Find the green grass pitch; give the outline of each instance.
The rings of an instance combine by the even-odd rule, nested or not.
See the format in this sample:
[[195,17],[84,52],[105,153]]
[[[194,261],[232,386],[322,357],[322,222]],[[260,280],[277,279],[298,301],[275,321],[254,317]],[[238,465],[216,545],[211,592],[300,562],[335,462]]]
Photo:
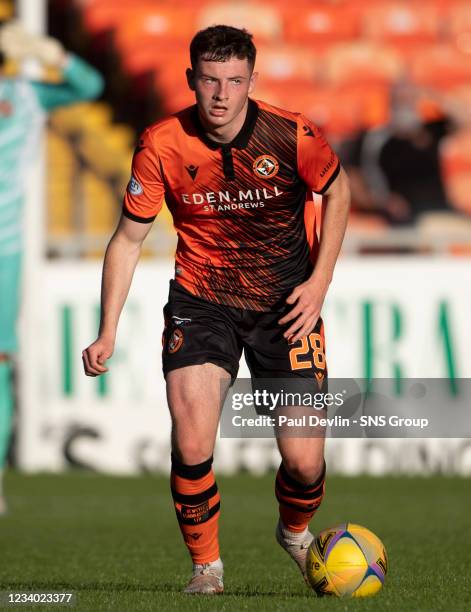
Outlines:
[[9,473],[5,483],[11,510],[9,515],[0,519],[0,591],[73,591],[78,595],[75,608],[56,606],[17,607],[22,610],[66,609],[93,611],[215,610],[346,611],[400,611],[471,610],[470,577],[471,525],[470,521],[471,491],[469,480],[457,478],[328,478],[326,498],[311,525],[314,531],[348,520],[366,525],[382,538],[389,554],[390,568],[383,591],[374,598],[360,600],[318,599],[303,583],[294,564],[276,543],[273,535],[277,512],[273,491],[273,476],[257,477],[246,475],[218,479],[222,497],[221,541],[225,570],[226,593],[219,597],[184,596],[179,592],[189,578],[190,564],[177,527],[166,477],[113,478],[85,473],[31,476]]

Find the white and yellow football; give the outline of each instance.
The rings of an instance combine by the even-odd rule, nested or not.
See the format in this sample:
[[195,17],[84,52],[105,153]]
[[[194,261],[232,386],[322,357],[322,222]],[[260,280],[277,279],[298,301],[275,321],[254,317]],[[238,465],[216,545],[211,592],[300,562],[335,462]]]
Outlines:
[[323,530],[314,539],[309,548],[307,558],[307,576],[312,587],[319,596],[330,595],[341,597],[363,597],[375,595],[382,587],[388,567],[387,555],[383,544],[377,536],[365,527],[351,523],[346,523],[341,525]]

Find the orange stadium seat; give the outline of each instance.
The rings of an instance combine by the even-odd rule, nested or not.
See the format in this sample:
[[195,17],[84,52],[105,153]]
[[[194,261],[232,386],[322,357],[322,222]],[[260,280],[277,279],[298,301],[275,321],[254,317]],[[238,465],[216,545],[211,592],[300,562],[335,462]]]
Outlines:
[[[122,0],[118,3],[112,0],[92,0],[94,1],[84,3],[82,13],[85,27],[93,34],[97,34],[106,30],[114,29],[133,15],[136,9],[136,0]],[[156,5],[152,0],[146,0],[138,4],[142,8],[148,7],[150,9]]]
[[471,6],[470,1],[453,3],[449,8],[447,16],[448,26],[448,33],[453,38],[455,43],[460,50],[470,53],[471,51]]
[[208,4],[201,9],[196,24],[196,29],[199,29],[218,24],[223,24],[245,28],[254,35],[255,44],[266,41],[272,41],[280,38],[282,34],[282,21],[279,11],[270,3],[255,3],[240,1],[242,2],[220,2]]
[[260,45],[257,50],[256,70],[258,71],[260,84],[266,86],[271,83],[284,83],[285,87],[299,83],[313,83],[316,76],[319,70],[320,61],[318,55],[306,48],[285,45],[269,46],[262,46]]
[[255,90],[254,97],[263,99],[276,106],[280,106],[295,112],[301,112],[323,128],[328,135],[337,138],[347,136],[364,127],[374,127],[385,123],[388,118],[388,87],[380,84],[374,84],[366,89],[363,85],[350,84],[338,86],[321,86],[314,84],[286,88],[281,82],[279,85],[266,87],[262,85]]
[[189,89],[186,79],[186,69],[191,64],[186,49],[180,49],[180,53],[175,54],[164,63],[157,68],[155,75],[155,87],[161,97],[166,112],[174,112],[194,102],[194,95]]
[[370,42],[359,41],[335,45],[326,51],[324,62],[324,75],[327,80],[333,83],[352,82],[389,82],[398,79],[405,70],[399,54],[391,47]]
[[[186,48],[176,41],[169,41],[164,45],[148,44],[148,40],[141,43],[136,43],[132,53],[121,54],[121,60],[125,69],[129,74],[136,75],[151,71],[164,72],[172,82],[184,75],[185,70],[190,64],[189,54]],[[172,76],[172,71],[177,71],[176,75]]]
[[438,4],[427,2],[412,2],[404,0],[398,0],[394,2],[377,2],[365,4],[363,15],[363,31],[370,38],[383,41],[422,42],[432,42],[436,40],[442,30],[442,15]]
[[123,54],[132,54],[136,44],[152,47],[156,56],[165,49],[166,45],[172,42],[189,43],[194,33],[194,21],[196,13],[193,9],[183,9],[179,7],[162,7],[146,8],[142,10],[136,9],[124,22],[120,23],[115,35],[116,44]]
[[408,64],[410,78],[418,84],[425,86],[430,86],[442,89],[447,89],[451,86],[455,86],[461,84],[469,83],[471,79],[471,56],[460,51],[448,44],[443,43],[438,45],[432,45],[422,46],[410,55],[410,60]]
[[303,10],[293,10],[292,4],[286,4],[283,16],[284,22],[284,35],[286,41],[307,46],[314,46],[328,42],[348,40],[358,37],[360,33],[360,24],[359,13],[350,4],[345,6],[322,3],[318,3],[301,8]]

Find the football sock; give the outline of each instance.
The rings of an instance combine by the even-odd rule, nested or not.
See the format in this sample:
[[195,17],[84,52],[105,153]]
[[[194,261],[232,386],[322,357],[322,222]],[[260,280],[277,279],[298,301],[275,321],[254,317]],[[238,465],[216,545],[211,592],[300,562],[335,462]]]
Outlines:
[[181,532],[194,564],[206,564],[219,560],[218,522],[220,513],[220,498],[212,467],[212,457],[202,463],[195,465],[184,465],[172,454],[171,488],[175,509]]
[[8,361],[1,361],[0,364],[0,471],[4,468],[8,451],[11,431],[13,408],[13,392],[11,379],[12,371],[12,364]]
[[320,505],[324,494],[325,472],[325,462],[321,473],[317,480],[311,484],[304,484],[299,482],[289,475],[282,462],[276,476],[275,490],[276,497],[279,503],[279,512],[283,528],[291,532],[300,533],[305,532],[311,519]]
[[209,568],[214,569],[221,573],[222,575],[223,571],[223,565],[222,561],[219,557],[218,559],[209,563],[201,564],[203,563],[194,563],[193,566],[193,573],[195,574],[199,573],[199,571],[205,568]]
[[308,526],[303,531],[295,532],[286,528],[281,520],[281,529],[283,537],[293,543],[300,543],[304,542],[308,532]]

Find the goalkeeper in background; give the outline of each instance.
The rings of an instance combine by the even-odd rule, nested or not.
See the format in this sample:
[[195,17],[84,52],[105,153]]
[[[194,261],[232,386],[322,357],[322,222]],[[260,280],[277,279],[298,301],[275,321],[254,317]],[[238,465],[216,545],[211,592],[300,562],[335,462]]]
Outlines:
[[[19,309],[22,248],[22,212],[28,175],[29,163],[37,152],[43,123],[47,112],[57,107],[98,97],[103,90],[103,79],[97,71],[78,57],[64,51],[60,43],[54,39],[28,33],[17,22],[9,22],[0,27],[0,515],[7,511],[2,488],[2,480],[10,438],[14,400],[12,382],[13,359],[17,350],[17,340],[16,327]],[[7,77],[5,73],[5,60],[12,60],[20,65],[30,59],[45,67],[59,69],[63,81],[56,84],[30,81],[21,76]]]

